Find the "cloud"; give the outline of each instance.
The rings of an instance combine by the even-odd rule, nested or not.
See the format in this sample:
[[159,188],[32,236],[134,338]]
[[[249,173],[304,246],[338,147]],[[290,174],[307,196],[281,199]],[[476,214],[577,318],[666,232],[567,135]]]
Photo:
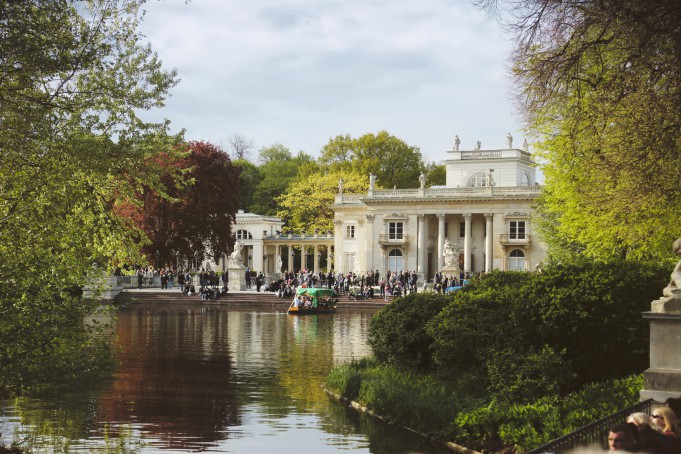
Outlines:
[[430,159],[441,159],[456,133],[471,147],[478,140],[500,148],[508,131],[519,137],[508,96],[505,62],[510,46],[497,26],[469,3],[440,0],[346,0],[292,0],[288,1],[246,0],[170,0],[147,3],[143,31],[167,67],[177,67],[181,80],[161,115],[171,119],[176,128],[187,128],[187,138],[223,142],[235,131],[254,140],[259,147],[281,142],[294,151],[301,149],[315,155],[332,136],[348,133],[354,136],[383,129],[417,147]]

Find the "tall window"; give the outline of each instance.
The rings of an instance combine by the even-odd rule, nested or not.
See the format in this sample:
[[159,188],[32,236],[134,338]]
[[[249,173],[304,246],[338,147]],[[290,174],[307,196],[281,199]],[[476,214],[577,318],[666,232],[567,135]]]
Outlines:
[[388,222],[388,229],[389,239],[398,240],[403,239],[404,233],[404,222]]
[[353,225],[347,225],[346,228],[346,238],[352,239],[355,238],[355,226]]
[[525,256],[523,252],[519,249],[515,249],[509,254],[508,265],[508,271],[525,271]]
[[402,271],[403,265],[403,255],[401,250],[397,249],[391,249],[388,255],[388,269],[391,271],[398,271],[396,272]]
[[459,237],[464,238],[465,236],[465,222],[460,222],[459,225]]
[[344,270],[343,270],[345,273],[350,272],[354,272],[359,271],[359,265],[356,261],[356,255],[353,253],[346,253],[344,258],[345,258],[343,265]]
[[511,221],[510,223],[509,238],[512,240],[520,240],[526,238],[526,225],[525,221]]
[[241,229],[236,232],[236,238],[239,239],[249,239],[247,240],[253,239],[251,233],[246,230]]

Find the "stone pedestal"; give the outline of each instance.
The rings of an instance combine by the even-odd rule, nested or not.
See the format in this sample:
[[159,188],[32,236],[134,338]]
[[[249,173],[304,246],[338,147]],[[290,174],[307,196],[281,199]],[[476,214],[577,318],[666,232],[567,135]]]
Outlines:
[[238,265],[230,264],[227,269],[228,273],[228,291],[242,291],[246,290],[245,272],[246,268],[242,265]]
[[115,276],[109,276],[94,269],[91,273],[88,274],[88,283],[83,288],[83,297],[87,299],[110,301],[114,300],[117,295],[123,290],[123,287],[118,284],[118,278]]
[[442,272],[443,276],[452,277],[459,279],[460,273],[458,266],[449,266],[445,265],[442,270]]
[[651,312],[645,312],[642,316],[650,322],[650,368],[644,372],[644,389],[640,393],[641,401],[651,398],[658,402],[663,402],[670,397],[676,398],[681,396],[681,296],[676,296],[664,298],[651,302]]

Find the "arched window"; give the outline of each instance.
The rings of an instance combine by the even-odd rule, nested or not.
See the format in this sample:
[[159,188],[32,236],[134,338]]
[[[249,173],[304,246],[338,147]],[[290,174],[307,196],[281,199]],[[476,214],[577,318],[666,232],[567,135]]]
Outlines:
[[509,255],[508,266],[508,271],[525,271],[525,255],[522,251],[518,249],[514,249]]
[[530,179],[528,174],[527,173],[523,173],[520,184],[522,186],[529,186],[530,184]]
[[397,249],[391,249],[388,255],[388,269],[391,271],[398,271],[396,272],[402,271],[403,263],[403,255],[401,250]]
[[252,240],[253,238],[251,234],[246,230],[241,229],[236,232],[236,238],[239,239],[245,239]]
[[[467,179],[466,186],[469,187],[483,187],[487,185],[487,172],[476,172]],[[494,182],[493,177],[491,182]]]

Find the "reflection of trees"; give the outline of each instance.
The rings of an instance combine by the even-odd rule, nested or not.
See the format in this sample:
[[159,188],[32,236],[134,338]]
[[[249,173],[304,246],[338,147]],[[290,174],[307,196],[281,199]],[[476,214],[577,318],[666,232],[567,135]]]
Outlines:
[[228,311],[222,311],[205,317],[205,307],[183,307],[170,309],[156,311],[151,315],[141,308],[132,309],[120,316],[130,319],[119,323],[118,336],[126,352],[123,363],[118,372],[110,396],[99,401],[104,420],[115,421],[137,420],[144,423],[146,431],[167,442],[168,447],[189,449],[192,440],[201,445],[225,438],[224,427],[239,424],[238,410],[234,388],[230,383],[231,367],[227,335]]

